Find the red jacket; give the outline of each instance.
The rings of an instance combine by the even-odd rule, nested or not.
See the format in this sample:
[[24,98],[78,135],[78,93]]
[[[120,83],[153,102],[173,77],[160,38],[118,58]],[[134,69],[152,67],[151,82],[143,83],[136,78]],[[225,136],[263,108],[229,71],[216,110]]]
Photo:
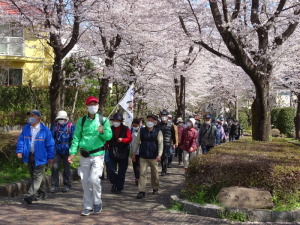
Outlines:
[[[193,152],[197,150],[196,139],[197,141],[198,132],[193,128],[185,128],[182,133],[181,140],[181,146],[182,150],[191,152]],[[191,147],[194,149],[191,151],[190,150]]]
[[[130,144],[132,141],[132,136],[131,132],[129,128],[126,128],[126,136],[124,139],[123,137],[121,143],[126,144]],[[117,127],[115,129],[115,134],[116,138],[119,138],[121,130],[121,126]],[[111,141],[108,141],[105,146],[107,150],[109,147],[109,143],[110,145]]]
[[181,139],[184,128],[184,126],[177,126],[178,132],[178,144],[181,144]]

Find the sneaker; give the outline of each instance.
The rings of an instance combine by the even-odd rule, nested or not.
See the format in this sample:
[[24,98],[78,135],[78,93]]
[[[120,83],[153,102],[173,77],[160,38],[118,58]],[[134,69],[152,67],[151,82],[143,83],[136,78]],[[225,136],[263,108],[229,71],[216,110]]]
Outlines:
[[153,193],[151,194],[155,195],[158,195],[158,189],[153,189]]
[[178,162],[178,165],[182,165],[182,162]]
[[170,164],[168,164],[167,168],[172,168],[172,165]]
[[46,193],[42,192],[41,193],[37,193],[39,194],[32,200],[37,201],[45,200],[47,196],[46,197]]
[[113,193],[117,194],[121,194],[122,192],[122,190],[115,189],[117,190]]
[[62,190],[62,192],[69,192],[70,191],[70,187],[68,186],[64,186]]
[[161,174],[161,176],[165,176],[166,174],[166,172],[162,171]]
[[58,187],[52,186],[51,185],[50,192],[50,193],[54,193],[58,191]]
[[138,186],[139,180],[137,179],[135,179],[135,185]]
[[116,187],[114,183],[111,188],[111,193],[115,193],[116,191]]
[[141,199],[145,197],[145,192],[139,192],[137,196],[138,199]]
[[94,212],[96,213],[100,213],[102,210],[102,205],[100,204],[98,205],[94,205]]
[[28,196],[24,198],[24,201],[28,204],[32,204],[33,198],[29,196]]
[[94,210],[84,209],[81,214],[82,216],[86,216],[90,215],[90,213]]

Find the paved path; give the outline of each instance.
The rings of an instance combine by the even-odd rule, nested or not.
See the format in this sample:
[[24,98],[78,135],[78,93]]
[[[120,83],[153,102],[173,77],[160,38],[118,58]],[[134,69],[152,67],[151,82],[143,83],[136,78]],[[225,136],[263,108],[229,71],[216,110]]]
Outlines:
[[[184,179],[182,167],[176,166],[173,168],[169,169],[169,173],[166,177],[161,177],[161,184],[160,193],[157,197],[151,194],[151,189],[148,185],[148,193],[146,193],[146,198],[142,200],[136,199],[138,191],[134,183],[132,168],[130,166],[127,173],[125,189],[121,195],[111,194],[109,180],[102,180],[103,193],[102,197],[103,201],[103,211],[99,214],[92,214],[86,217],[80,215],[82,208],[82,190],[80,182],[74,182],[72,190],[68,193],[59,192],[54,194],[48,194],[48,198],[43,201],[28,205],[22,201],[22,196],[11,198],[0,198],[0,224],[20,224],[24,225],[29,224],[55,225],[68,224],[114,224],[121,225],[134,224],[138,225],[145,224],[189,224],[210,225],[239,224],[217,219],[209,218],[186,214],[181,212],[172,212],[166,208],[170,207],[169,196],[173,194],[178,194],[182,187]],[[270,223],[243,223],[246,224],[272,224]],[[291,223],[276,223],[279,224],[293,224]]]

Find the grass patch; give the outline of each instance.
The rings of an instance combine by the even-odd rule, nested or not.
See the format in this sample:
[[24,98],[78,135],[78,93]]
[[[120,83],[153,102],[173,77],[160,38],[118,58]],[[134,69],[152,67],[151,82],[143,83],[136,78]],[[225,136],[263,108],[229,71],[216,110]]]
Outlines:
[[224,212],[220,215],[221,217],[221,219],[227,219],[234,222],[246,222],[250,220],[244,215],[246,214],[239,212],[226,211]]
[[273,201],[275,205],[274,210],[283,209],[288,209],[290,210],[299,209],[300,189],[300,150],[299,146],[293,145],[283,138],[274,138],[269,142],[261,142],[253,141],[249,138],[244,138],[238,141],[227,143],[212,149],[209,154],[196,156],[190,163],[189,172],[184,191],[185,197],[191,201],[201,204],[217,202],[215,200],[216,196],[222,187],[238,186],[252,188],[260,188],[270,191],[273,197]]
[[177,211],[184,211],[183,208],[183,204],[179,202],[175,201],[173,201],[171,206],[169,208],[170,210]]

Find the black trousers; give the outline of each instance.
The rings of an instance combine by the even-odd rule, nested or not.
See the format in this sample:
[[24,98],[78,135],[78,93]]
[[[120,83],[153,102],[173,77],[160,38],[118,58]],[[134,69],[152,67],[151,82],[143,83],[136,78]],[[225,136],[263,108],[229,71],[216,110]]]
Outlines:
[[113,184],[115,185],[117,190],[123,190],[124,186],[126,173],[128,166],[128,158],[124,159],[114,159],[110,158],[109,165],[109,177],[111,184]]
[[161,159],[161,162],[162,172],[167,172],[167,168],[169,155],[170,151],[170,145],[164,145],[163,152]]
[[135,178],[136,179],[138,180],[140,176],[140,159],[139,155],[137,155],[135,156],[136,160],[135,162],[131,162],[133,163],[133,167]]
[[71,186],[71,175],[70,164],[68,161],[68,156],[70,155],[55,154],[54,161],[52,168],[51,183],[51,185],[55,187],[59,187],[59,167],[61,160],[63,163],[63,168],[64,166],[63,175],[63,180],[64,186],[72,187]]

